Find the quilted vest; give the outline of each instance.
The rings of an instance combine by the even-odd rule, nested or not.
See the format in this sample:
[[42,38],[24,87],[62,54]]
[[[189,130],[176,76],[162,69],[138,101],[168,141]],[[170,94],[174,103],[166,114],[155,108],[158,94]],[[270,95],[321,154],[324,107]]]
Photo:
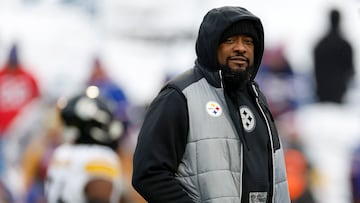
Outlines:
[[[208,203],[241,203],[241,198],[242,186],[243,146],[235,129],[228,110],[222,88],[216,88],[208,84],[205,78],[203,78],[183,89],[183,93],[187,99],[189,119],[189,131],[185,151],[177,170],[176,177],[181,183],[184,189],[187,193],[195,202]],[[273,181],[274,193],[272,202],[281,203],[285,203],[290,202],[284,165],[284,161],[282,149],[280,148],[273,153],[274,176]]]

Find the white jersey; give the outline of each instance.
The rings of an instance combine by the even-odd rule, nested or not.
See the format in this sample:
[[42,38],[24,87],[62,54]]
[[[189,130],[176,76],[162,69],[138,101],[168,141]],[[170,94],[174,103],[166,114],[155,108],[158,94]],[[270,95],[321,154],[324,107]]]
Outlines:
[[50,165],[47,172],[46,192],[47,202],[50,203],[56,203],[60,200],[67,203],[86,203],[86,199],[84,192],[85,187],[88,182],[93,179],[106,179],[113,182],[113,189],[111,203],[118,203],[121,195],[121,179],[120,160],[118,156],[114,151],[107,147],[96,145],[73,145],[65,144],[58,147],[55,151]]

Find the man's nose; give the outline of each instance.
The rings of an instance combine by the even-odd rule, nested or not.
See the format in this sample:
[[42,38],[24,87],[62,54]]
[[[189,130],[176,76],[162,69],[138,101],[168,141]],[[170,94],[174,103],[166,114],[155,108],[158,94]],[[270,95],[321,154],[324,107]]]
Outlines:
[[234,51],[238,51],[242,53],[246,52],[246,49],[244,43],[240,40],[238,40],[234,45],[233,49]]

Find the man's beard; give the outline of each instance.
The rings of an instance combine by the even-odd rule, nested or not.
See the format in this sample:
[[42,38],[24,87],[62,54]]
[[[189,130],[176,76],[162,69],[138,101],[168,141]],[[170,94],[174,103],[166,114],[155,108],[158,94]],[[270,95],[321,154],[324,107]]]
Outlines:
[[224,85],[226,88],[235,89],[243,89],[249,80],[251,75],[249,71],[250,68],[249,67],[245,70],[241,70],[237,71],[232,70],[228,65],[223,65],[219,67],[222,71],[222,78]]

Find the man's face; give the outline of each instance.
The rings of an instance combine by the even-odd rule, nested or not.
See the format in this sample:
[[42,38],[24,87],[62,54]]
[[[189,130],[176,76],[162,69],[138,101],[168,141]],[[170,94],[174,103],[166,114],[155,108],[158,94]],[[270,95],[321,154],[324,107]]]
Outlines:
[[220,65],[229,67],[232,71],[237,72],[243,72],[253,65],[254,61],[254,45],[253,38],[247,35],[237,35],[228,38],[223,42],[219,46],[217,52],[217,58]]

